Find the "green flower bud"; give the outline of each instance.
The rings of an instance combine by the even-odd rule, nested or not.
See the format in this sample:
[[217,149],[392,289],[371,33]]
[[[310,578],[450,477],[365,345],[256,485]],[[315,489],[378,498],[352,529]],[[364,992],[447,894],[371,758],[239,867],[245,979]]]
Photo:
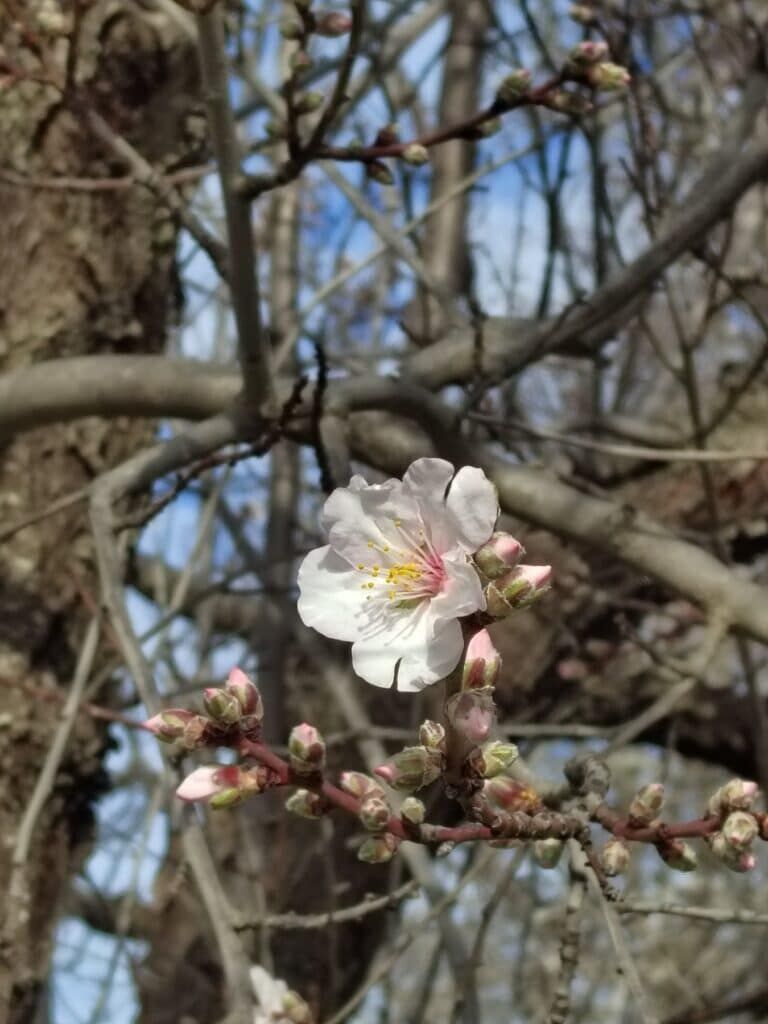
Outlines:
[[424,803],[416,797],[410,796],[404,799],[400,809],[401,817],[415,826],[423,823],[426,811]]
[[628,813],[629,820],[633,826],[640,827],[649,825],[661,812],[664,802],[664,786],[659,783],[654,783],[645,786],[639,790],[631,802]]
[[629,865],[631,856],[628,844],[620,838],[612,837],[606,842],[601,854],[601,863],[606,876],[613,877],[622,874],[626,871]]
[[421,725],[419,731],[419,739],[421,744],[430,749],[441,751],[445,751],[445,728],[439,723],[429,720],[425,720]]
[[299,788],[286,801],[285,806],[287,810],[299,816],[311,819],[321,818],[327,810],[327,803],[321,795],[312,791]]
[[657,850],[664,861],[671,869],[683,872],[692,872],[698,867],[698,859],[695,850],[687,843],[679,839],[672,839],[657,845]]
[[406,747],[394,756],[390,762],[375,769],[375,774],[382,778],[394,789],[406,792],[412,792],[428,785],[436,780],[442,774],[444,757],[441,752],[422,746]]
[[227,690],[215,688],[208,688],[203,691],[203,705],[210,718],[218,724],[226,726],[233,725],[242,717],[243,711],[240,701],[235,694]]
[[611,62],[603,62],[590,66],[586,71],[586,78],[589,84],[598,91],[617,91],[626,88],[631,80],[631,76],[625,67]]
[[540,867],[547,869],[551,869],[556,867],[561,857],[564,847],[563,841],[555,838],[547,838],[549,839],[538,840],[533,843],[533,855],[536,862]]
[[504,78],[497,91],[496,97],[498,101],[508,106],[512,106],[528,93],[531,80],[531,72],[526,69],[519,69]]
[[372,794],[365,797],[362,802],[359,813],[360,821],[367,830],[374,832],[382,832],[388,824],[391,813],[390,807],[384,797]]
[[368,837],[358,849],[357,856],[360,861],[375,864],[386,863],[392,859],[399,845],[399,839],[390,833]]
[[483,777],[490,779],[506,772],[509,767],[518,759],[519,753],[518,749],[514,744],[501,741],[492,741],[482,746],[482,754],[484,765]]
[[320,91],[310,91],[301,96],[296,102],[295,107],[297,114],[302,115],[311,113],[318,109],[323,105],[325,97]]
[[425,146],[415,143],[413,143],[405,147],[402,154],[402,159],[407,163],[415,166],[419,166],[429,162],[429,151]]
[[366,164],[366,172],[368,177],[373,180],[382,185],[390,186],[394,184],[394,176],[388,167],[380,161],[372,161]]

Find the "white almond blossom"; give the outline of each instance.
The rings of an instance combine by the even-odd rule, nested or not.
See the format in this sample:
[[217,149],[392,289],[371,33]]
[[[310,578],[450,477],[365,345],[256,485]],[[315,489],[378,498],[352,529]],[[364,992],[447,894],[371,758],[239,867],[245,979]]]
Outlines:
[[352,478],[348,487],[336,489],[326,501],[321,519],[330,543],[309,553],[300,566],[298,611],[304,623],[331,638],[353,642],[352,661],[357,674],[375,686],[390,687],[396,679],[398,691],[414,692],[447,676],[457,664],[464,648],[460,618],[486,608],[481,579],[469,556],[490,538],[499,512],[495,488],[479,468],[465,467],[455,473],[452,464],[440,459],[422,458],[413,463],[400,479],[370,486],[360,475]]

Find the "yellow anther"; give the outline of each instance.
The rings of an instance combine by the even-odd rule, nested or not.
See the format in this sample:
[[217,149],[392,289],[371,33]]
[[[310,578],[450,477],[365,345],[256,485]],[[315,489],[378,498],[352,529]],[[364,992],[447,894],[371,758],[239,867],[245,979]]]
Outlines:
[[356,568],[361,571],[365,569],[365,567],[364,563],[357,563]]

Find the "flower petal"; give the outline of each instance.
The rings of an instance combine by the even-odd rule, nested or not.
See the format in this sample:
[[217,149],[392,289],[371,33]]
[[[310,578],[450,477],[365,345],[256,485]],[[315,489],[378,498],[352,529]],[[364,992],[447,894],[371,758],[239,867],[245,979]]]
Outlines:
[[498,496],[494,485],[480,468],[467,466],[460,469],[453,479],[448,495],[446,504],[456,524],[457,531],[471,553],[487,541],[493,532],[499,513]]
[[485,609],[485,599],[481,582],[477,570],[467,559],[466,555],[460,548],[443,556],[443,565],[446,575],[442,588],[431,602],[431,612],[436,619],[458,618]]
[[356,640],[364,630],[368,620],[365,610],[365,597],[361,585],[361,577],[347,562],[327,546],[309,552],[299,568],[298,583],[300,594],[297,604],[299,616],[304,624],[333,639],[351,641]]
[[461,627],[455,619],[436,621],[429,601],[424,601],[411,610],[393,610],[388,623],[375,634],[370,634],[358,640],[352,647],[353,668],[357,674],[371,684],[382,687],[392,687],[398,660],[397,683],[398,692],[417,692],[447,676],[457,664],[463,650],[463,639]]

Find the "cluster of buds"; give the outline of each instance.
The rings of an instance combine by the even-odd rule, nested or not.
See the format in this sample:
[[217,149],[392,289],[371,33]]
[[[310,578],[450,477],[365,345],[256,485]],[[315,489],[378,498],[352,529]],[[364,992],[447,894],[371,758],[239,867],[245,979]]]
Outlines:
[[552,566],[538,566],[519,564],[526,551],[512,535],[497,531],[473,556],[475,564],[488,582],[485,591],[487,612],[494,618],[504,618],[514,611],[528,607],[549,589],[552,572]]
[[357,856],[362,862],[380,864],[391,860],[398,848],[400,841],[397,837],[386,831],[392,811],[383,788],[376,780],[360,772],[351,771],[342,773],[340,780],[341,789],[360,800],[359,818],[364,828],[374,834],[366,838],[358,848]]
[[568,79],[585,84],[596,90],[604,91],[621,90],[629,84],[630,76],[627,69],[606,59],[609,55],[607,43],[600,41],[583,41],[570,52],[563,69],[564,74]]
[[305,778],[320,775],[325,765],[326,749],[325,741],[319,731],[313,726],[303,723],[293,728],[289,736],[288,746],[290,766],[294,775]]
[[180,799],[190,802],[206,802],[214,809],[231,807],[263,792],[275,782],[272,771],[261,765],[245,768],[238,765],[213,766],[201,766],[188,775],[176,790],[176,794]]
[[408,793],[412,793],[431,784],[442,775],[445,763],[445,757],[441,748],[419,745],[405,748],[394,755],[391,760],[375,769],[375,774],[396,790]]
[[257,687],[241,669],[235,667],[229,674],[224,688],[206,688],[203,693],[203,704],[206,714],[202,715],[185,709],[172,708],[159,713],[144,723],[144,728],[153,733],[158,740],[167,743],[174,743],[182,750],[187,751],[220,744],[225,737],[230,737],[234,734],[255,739],[259,736],[264,713],[262,700]]
[[754,782],[734,778],[716,791],[707,803],[708,814],[721,818],[721,828],[706,838],[712,852],[730,870],[741,873],[749,871],[756,865],[756,859],[752,850],[754,841],[763,834],[758,819],[751,811],[758,794],[758,785]]

